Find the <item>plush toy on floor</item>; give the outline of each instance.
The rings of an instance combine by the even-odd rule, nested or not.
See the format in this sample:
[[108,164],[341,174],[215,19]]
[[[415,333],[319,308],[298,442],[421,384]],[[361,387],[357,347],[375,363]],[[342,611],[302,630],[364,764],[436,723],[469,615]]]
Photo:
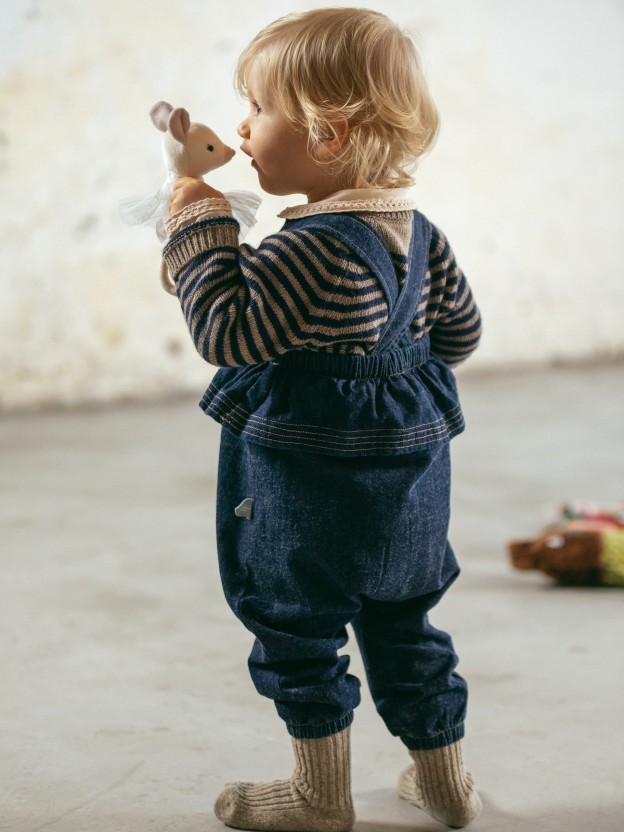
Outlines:
[[513,540],[508,545],[508,550],[513,567],[520,570],[538,570],[552,578],[560,585],[577,586],[612,586],[624,587],[624,505],[613,510],[601,509],[586,503],[570,503],[563,506],[556,522],[546,528],[535,538],[528,540]]
[[[215,133],[205,124],[191,122],[189,114],[184,108],[174,108],[166,102],[158,101],[150,111],[152,122],[163,134],[163,154],[167,171],[167,179],[159,191],[152,195],[126,198],[120,201],[120,215],[127,225],[154,225],[159,240],[164,241],[167,237],[166,225],[173,184],[178,177],[187,176],[202,180],[205,174],[222,166],[233,158],[235,151],[223,143]],[[255,223],[255,214],[262,200],[256,195],[247,191],[232,191],[224,194],[231,206],[234,217],[239,222],[241,239]],[[161,272],[161,282],[168,291],[174,291],[163,262]]]

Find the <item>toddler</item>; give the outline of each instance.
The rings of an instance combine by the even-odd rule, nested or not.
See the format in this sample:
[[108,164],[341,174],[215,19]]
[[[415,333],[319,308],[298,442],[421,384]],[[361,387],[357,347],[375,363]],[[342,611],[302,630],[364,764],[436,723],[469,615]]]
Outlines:
[[416,160],[434,141],[439,121],[412,41],[384,15],[369,10],[333,8],[288,15],[261,30],[240,57],[235,78],[250,107],[238,131],[263,190],[275,195],[303,194],[308,201],[282,211],[283,227],[255,248],[239,244],[237,223],[223,194],[194,179],[179,180],[172,198],[164,260],[198,352],[219,369],[200,406],[222,425],[217,504],[218,553],[224,592],[234,613],[256,637],[248,665],[258,693],[271,698],[292,739],[296,768],[289,779],[262,784],[238,783],[226,787],[215,803],[216,816],[238,830],[347,831],[354,821],[350,782],[350,727],[359,698],[359,680],[348,672],[349,658],[339,653],[351,624],[361,651],[373,700],[389,731],[403,741],[412,762],[399,778],[399,795],[449,826],[463,827],[478,815],[481,803],[461,757],[467,694],[450,637],[430,624],[427,616],[458,575],[458,565],[447,539],[450,485],[449,440],[464,428],[452,368],[473,352],[480,336],[480,314],[445,236],[416,207],[407,189]]

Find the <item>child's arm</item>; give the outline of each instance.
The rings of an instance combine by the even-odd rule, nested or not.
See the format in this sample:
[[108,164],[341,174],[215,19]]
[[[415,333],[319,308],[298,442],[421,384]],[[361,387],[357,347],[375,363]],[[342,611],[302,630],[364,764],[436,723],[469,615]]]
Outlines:
[[434,225],[430,248],[429,271],[431,279],[430,293],[426,311],[427,321],[427,329],[430,325],[431,350],[450,366],[455,366],[468,358],[478,345],[481,333],[481,316],[465,276],[457,264],[453,253],[446,238]]
[[387,305],[377,281],[343,244],[326,232],[312,229],[283,230],[266,238],[257,249],[238,243],[238,223],[231,216],[209,216],[181,230],[165,248],[164,256],[197,350],[205,360],[218,366],[243,366],[273,359],[290,350],[303,347],[324,348],[334,344],[356,343],[364,348],[372,346],[387,318]]
[[202,180],[190,177],[180,177],[173,184],[169,215],[173,216],[192,204],[207,198],[223,199],[225,194],[213,188]]

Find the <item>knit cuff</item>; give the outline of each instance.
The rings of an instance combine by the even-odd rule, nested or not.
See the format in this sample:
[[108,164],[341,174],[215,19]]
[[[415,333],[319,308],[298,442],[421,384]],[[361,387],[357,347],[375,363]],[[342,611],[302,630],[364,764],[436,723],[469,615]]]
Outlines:
[[163,252],[163,256],[171,278],[175,281],[180,271],[196,258],[215,248],[237,248],[239,237],[239,224],[232,218],[219,216],[218,218],[202,220],[184,229],[169,241]]
[[185,228],[201,220],[211,217],[232,217],[232,211],[229,201],[225,198],[206,198],[195,202],[187,206],[180,211],[170,216],[166,223],[168,237],[172,238]]
[[320,809],[352,810],[350,750],[350,727],[345,729],[322,739],[305,740],[297,739],[292,740],[296,764],[292,780],[298,791],[312,807]]

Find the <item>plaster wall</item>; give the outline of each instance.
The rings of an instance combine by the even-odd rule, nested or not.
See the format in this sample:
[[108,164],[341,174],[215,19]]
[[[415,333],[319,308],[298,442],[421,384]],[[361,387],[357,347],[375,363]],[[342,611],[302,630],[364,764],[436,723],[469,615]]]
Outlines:
[[[159,137],[146,114],[160,98],[188,107],[193,117],[210,123],[228,144],[239,146],[234,128],[246,110],[233,91],[231,77],[237,54],[261,26],[287,11],[332,3],[177,0],[110,0],[85,4],[74,0],[1,0],[0,73],[0,408],[9,409],[164,396],[203,388],[214,371],[195,354],[176,300],[159,289],[160,247],[152,229],[124,227],[116,207],[121,197],[158,190],[163,178]],[[418,32],[433,92],[442,114],[442,129],[436,148],[421,164],[415,193],[421,209],[446,232],[474,288],[485,319],[484,343],[466,370],[623,355],[624,349],[621,217],[624,188],[624,150],[621,139],[624,117],[624,4],[616,0],[524,0],[519,4],[488,0],[424,0],[409,2],[369,0],[368,4]],[[248,158],[239,153],[228,167],[210,177],[215,187],[258,189]],[[265,197],[257,225],[247,240],[253,244],[280,225],[275,213],[300,199]]]

